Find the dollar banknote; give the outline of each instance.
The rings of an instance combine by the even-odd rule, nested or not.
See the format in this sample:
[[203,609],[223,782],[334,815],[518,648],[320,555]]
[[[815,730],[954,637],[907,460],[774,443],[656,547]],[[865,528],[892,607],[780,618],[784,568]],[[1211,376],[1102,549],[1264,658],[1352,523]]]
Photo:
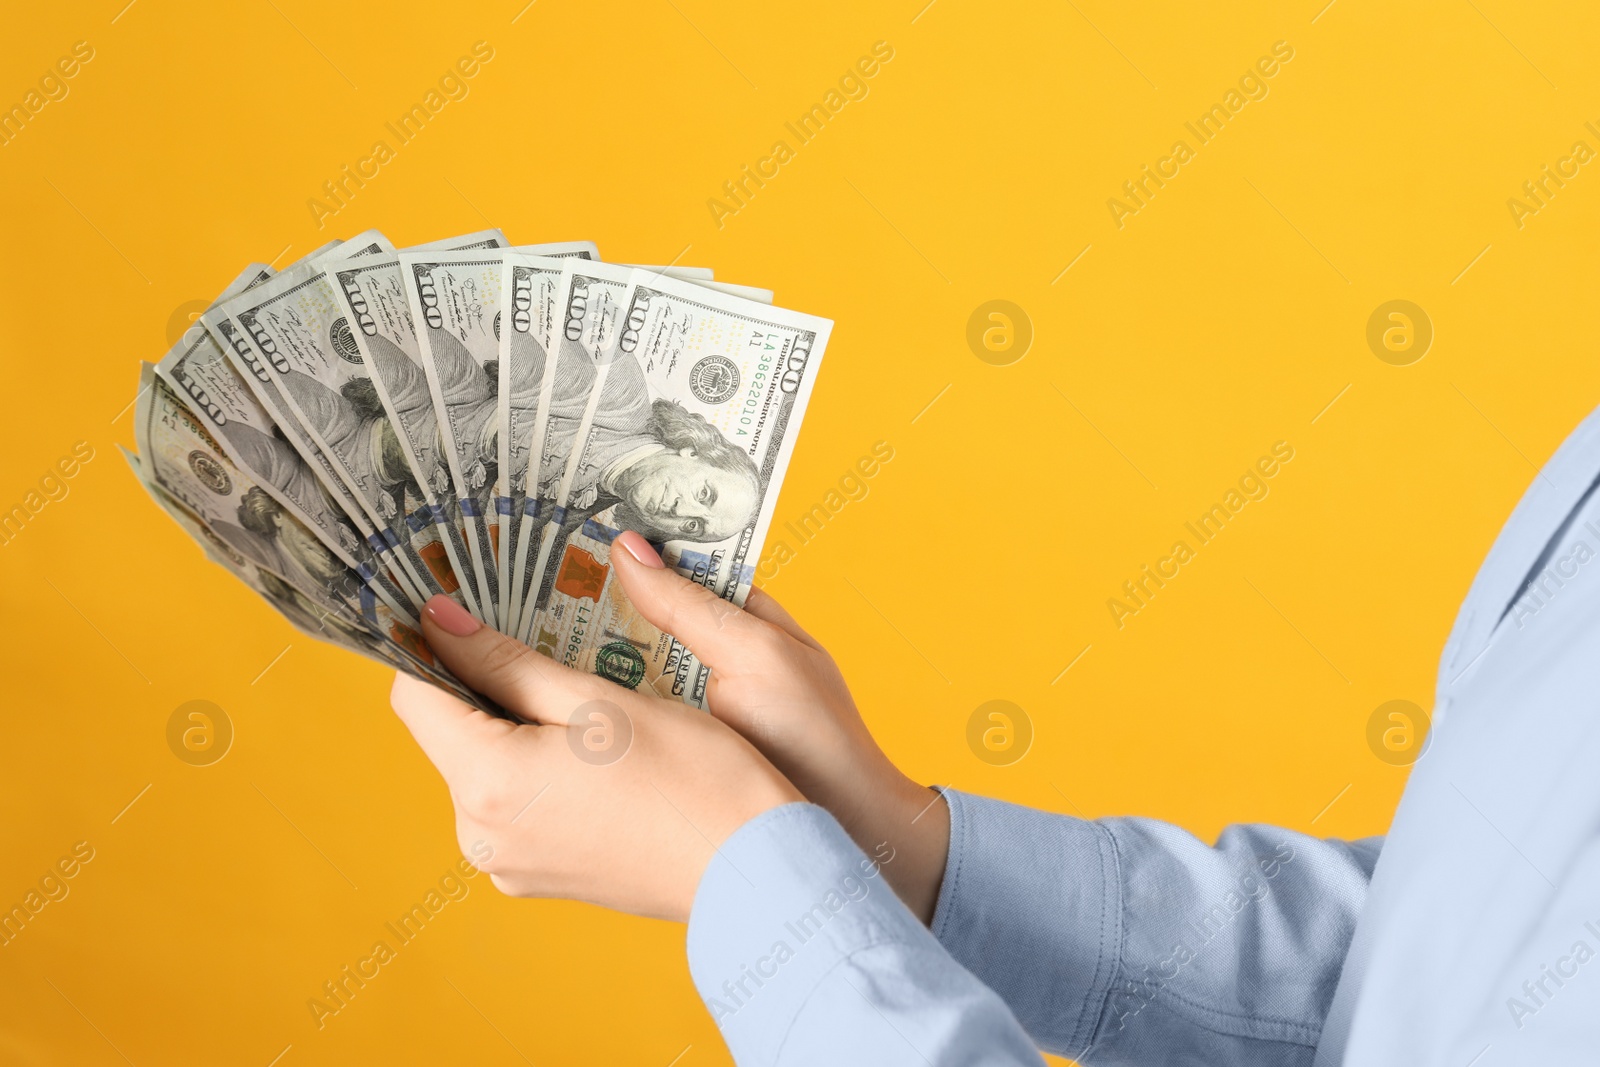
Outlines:
[[675,264],[663,265],[633,264],[633,263],[617,265],[623,267],[640,269],[684,280],[701,282],[714,280],[714,270],[710,268]]
[[545,571],[553,541],[547,522],[564,502],[563,487],[573,441],[594,393],[594,381],[607,359],[623,296],[634,277],[675,277],[703,288],[717,286],[709,269],[692,267],[618,266],[594,261],[569,265],[508,254],[508,284],[526,293],[507,292],[507,301],[530,304],[531,314],[503,334],[500,356],[507,390],[500,421],[507,439],[525,454],[511,464],[522,489],[521,504],[510,509],[522,518],[510,551],[512,578],[506,599],[514,605],[505,631],[530,641],[529,613],[537,609],[538,580]]
[[702,287],[726,294],[769,304],[774,300],[773,290],[715,280],[713,271],[709,268],[639,265],[630,265],[639,270],[660,276],[695,282]]
[[503,411],[498,364],[503,325],[501,271],[505,254],[590,258],[597,253],[590,241],[521,246],[501,252],[465,248],[452,251],[430,247],[399,254],[401,283],[406,292],[417,355],[432,399],[439,461],[455,494],[452,501],[484,600],[494,608],[492,623],[504,631],[509,611],[501,593],[509,578],[508,550],[502,550],[506,501],[500,446]]
[[539,608],[539,580],[546,567],[555,532],[551,524],[564,506],[569,460],[577,458],[572,446],[582,425],[593,388],[619,327],[633,268],[597,262],[573,262],[561,274],[544,370],[531,425],[524,522],[513,559],[513,587],[508,594],[522,597],[516,637],[532,645],[533,623]]
[[451,478],[480,599],[491,625],[499,623],[498,570],[490,532],[496,532],[492,500],[498,449],[494,440],[498,385],[496,369],[500,255],[492,251],[448,254],[429,252],[400,255],[400,266],[440,434],[442,450]]
[[242,558],[285,579],[321,612],[360,616],[363,607],[376,611],[376,598],[363,606],[364,582],[301,523],[232,463],[200,418],[183,401],[182,397],[154,374],[154,368],[147,364],[136,412],[136,434],[147,478],[204,522],[211,535],[208,542],[230,560]]
[[243,580],[303,632],[359,652],[447,688],[479,706],[490,708],[435,662],[418,631],[416,618],[377,593],[373,587],[327,552],[307,527],[277,507],[271,496],[234,465],[197,415],[144,363],[136,419],[140,459],[135,469],[157,500],[208,550],[209,555]]
[[[462,592],[463,580],[471,581],[471,561],[453,480],[440,446],[440,429],[414,327],[397,252],[332,261],[325,270],[341,310],[353,327],[350,335],[411,475],[399,484],[399,505],[408,531],[439,589],[476,613],[485,612],[476,587]],[[497,229],[458,237],[419,247],[447,251],[504,247],[506,240]],[[491,613],[481,620],[493,622]]]
[[[348,316],[342,314],[334,289],[324,270],[329,257],[345,258],[347,253],[378,254],[394,250],[380,235],[362,236],[227,302],[220,310],[245,338],[246,381],[269,378],[290,416],[331,463],[336,473],[409,577],[422,599],[446,591],[421,553],[433,543],[406,523],[405,504],[414,493],[409,465],[367,371]],[[479,614],[474,586],[464,582],[458,590],[468,609]]]
[[[219,535],[195,512],[158,485],[146,481],[145,485],[155,501],[203,548],[208,559],[227,570],[259,595],[294,627],[306,636],[331,643],[376,660],[388,666],[414,673],[410,663],[392,649],[372,640],[365,628],[352,625],[347,616],[317,604],[281,577],[241,553]],[[138,474],[141,469],[137,456],[128,453],[130,463]]]
[[[291,407],[245,330],[229,315],[226,304],[232,301],[213,306],[200,316],[200,323],[218,344],[282,436],[307,463],[327,493],[337,502],[347,521],[356,528],[414,605],[419,606],[426,599],[399,551],[399,540],[374,523],[334,466],[292,411]],[[315,264],[339,251],[346,242],[332,241],[293,264],[278,276],[293,271],[303,274]]]
[[640,264],[625,264],[631,267],[661,276],[694,282],[706,288],[732,295],[771,304],[774,295],[772,290],[715,280],[714,271],[710,268],[671,265],[663,266]]
[[612,574],[610,546],[623,529],[643,534],[674,570],[736,605],[745,599],[831,327],[828,321],[772,307],[771,290],[717,281],[707,267],[606,264],[590,242],[515,246],[492,229],[397,251],[376,230],[323,246],[277,272],[257,263],[240,273],[142,381],[136,416],[141,454],[129,462],[154,499],[217,560],[304,631],[441,685],[487,711],[504,712],[466,689],[432,658],[417,624],[426,598],[444,592],[482,620],[562,662],[625,686],[703,706],[708,672],[677,639],[654,628],[635,611]]
[[[591,388],[544,534],[543,561],[533,610],[524,624],[529,644],[553,658],[628,686],[703,705],[707,671],[675,637],[662,633],[636,613],[610,571],[610,544],[622,529],[636,530],[657,547],[668,567],[741,605],[753,580],[753,560],[765,536],[831,328],[829,321],[719,293],[685,282],[635,270],[592,349],[580,344],[594,370]],[[570,292],[584,289],[575,271]]]
[[[239,549],[235,536],[225,527],[221,534],[203,516],[155,479],[156,464],[149,464],[123,447],[122,454],[152,499],[201,546],[209,559],[233,574],[304,635],[336,645],[444,688],[486,712],[505,715],[498,706],[469,690],[436,661],[414,624],[375,600],[362,615],[301,588],[267,565],[258,554]],[[228,473],[226,456],[219,455],[222,472]],[[161,404],[164,399],[155,393],[154,401]]]
[[[213,435],[234,464],[246,472],[269,494],[365,580],[372,580],[395,602],[406,604],[409,600],[305,459],[292,447],[209,332],[200,326],[187,331],[157,365],[157,375],[184,395],[191,410],[205,419]],[[243,271],[212,306],[269,280],[274,273],[269,266],[255,264]]]
[[[475,569],[485,600],[496,608],[493,624],[503,628],[507,614],[501,596],[499,435],[500,416],[498,359],[502,329],[501,274],[504,252],[402,252],[400,263],[442,441]],[[517,252],[539,254],[587,253],[593,245],[522,246]]]
[[717,292],[768,305],[773,304],[774,294],[773,290],[740,284],[720,281],[709,281],[700,283],[703,288],[707,288]]
[[525,522],[538,529],[537,495],[528,493],[529,470],[551,342],[551,332],[565,274],[564,258],[598,260],[598,252],[592,248],[575,250],[570,256],[540,256],[512,250],[506,254],[502,270],[502,306],[505,310],[499,340],[499,469],[497,507],[500,529],[500,575],[503,611],[502,632],[518,633],[529,567],[512,565],[525,547],[522,531]]

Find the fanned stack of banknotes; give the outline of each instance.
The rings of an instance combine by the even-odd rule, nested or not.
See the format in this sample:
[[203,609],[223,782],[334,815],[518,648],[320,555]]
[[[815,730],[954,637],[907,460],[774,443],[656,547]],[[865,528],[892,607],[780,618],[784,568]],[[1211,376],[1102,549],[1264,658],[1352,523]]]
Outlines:
[[832,323],[771,305],[771,291],[716,282],[705,268],[608,265],[588,241],[511,247],[498,230],[398,250],[376,231],[325,246],[279,272],[258,263],[246,268],[155,367],[144,364],[136,410],[139,455],[128,458],[152,495],[206,550],[302,630],[448,688],[478,706],[498,710],[451,677],[422,641],[418,614],[430,596],[445,594],[483,621],[553,659],[639,690],[703,706],[708,671],[681,642],[650,625],[629,604],[610,568],[610,543],[624,528],[638,531],[682,574],[737,605],[744,602]]

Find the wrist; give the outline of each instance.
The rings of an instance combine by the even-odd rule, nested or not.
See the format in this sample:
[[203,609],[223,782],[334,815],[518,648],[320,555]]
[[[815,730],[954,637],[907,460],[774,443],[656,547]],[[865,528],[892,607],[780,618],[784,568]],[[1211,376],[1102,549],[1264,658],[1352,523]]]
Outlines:
[[742,827],[772,810],[796,803],[802,803],[807,800],[796,787],[763,760],[761,772],[747,779],[731,792],[729,803],[716,819],[711,820],[705,835],[708,843],[717,848]]
[[902,900],[925,926],[931,923],[942,885],[949,849],[950,815],[946,801],[940,792],[899,774],[895,810],[896,826],[888,833],[888,840],[895,849],[895,862],[884,867],[886,877]]
[[694,820],[680,808],[677,812],[693,835],[684,835],[677,854],[685,859],[676,887],[661,917],[688,923],[699,887],[705,879],[707,870],[730,839],[744,829],[781,809],[807,802],[797,789],[774,770],[736,783],[709,812],[696,812]]
[[879,773],[862,775],[852,803],[827,805],[857,845],[880,864],[885,878],[901,900],[926,926],[931,920],[937,903],[948,853],[950,820],[949,809],[941,794],[906,777],[885,758]]

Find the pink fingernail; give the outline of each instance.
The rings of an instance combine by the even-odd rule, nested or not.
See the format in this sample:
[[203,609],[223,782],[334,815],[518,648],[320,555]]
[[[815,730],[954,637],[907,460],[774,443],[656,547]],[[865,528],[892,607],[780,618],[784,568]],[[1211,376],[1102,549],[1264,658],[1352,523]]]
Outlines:
[[637,561],[647,567],[655,569],[662,569],[664,564],[657,552],[639,533],[626,529],[615,539],[614,543],[621,546]]
[[482,624],[461,606],[443,594],[433,596],[425,606],[425,611],[435,624],[449,634],[460,637],[470,636],[479,630]]

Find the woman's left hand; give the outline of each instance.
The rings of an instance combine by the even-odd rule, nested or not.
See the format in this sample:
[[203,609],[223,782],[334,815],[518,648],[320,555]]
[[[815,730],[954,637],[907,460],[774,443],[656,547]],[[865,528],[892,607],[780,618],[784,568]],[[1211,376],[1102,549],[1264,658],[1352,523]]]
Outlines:
[[514,895],[578,899],[633,913],[686,922],[704,868],[724,840],[755,815],[803,797],[750,743],[719,721],[693,708],[625,690],[605,680],[569,669],[482,625],[446,597],[436,596],[423,613],[424,636],[436,654],[464,683],[525,720],[523,725],[492,717],[427,684],[399,674],[392,692],[392,706],[445,779],[455,805],[458,840],[467,856],[488,854],[478,865],[502,891]]

